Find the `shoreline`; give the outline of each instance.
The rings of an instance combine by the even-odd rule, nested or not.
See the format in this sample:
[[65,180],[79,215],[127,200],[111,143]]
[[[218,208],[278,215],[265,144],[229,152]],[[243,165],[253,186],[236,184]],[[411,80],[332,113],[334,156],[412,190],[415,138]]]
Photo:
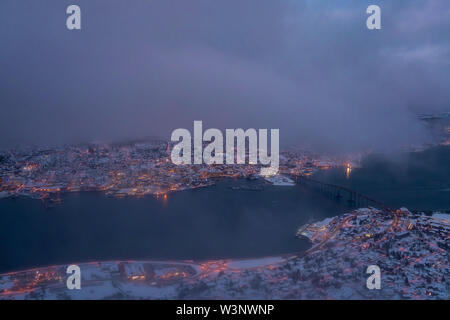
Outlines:
[[[303,226],[300,231],[313,242],[313,247],[303,253],[280,255],[251,259],[227,259],[196,261],[184,260],[135,260],[92,262],[81,264],[83,287],[89,290],[66,290],[65,285],[65,264],[8,273],[0,275],[0,298],[15,299],[113,299],[244,299],[249,296],[262,299],[448,299],[449,285],[442,276],[450,271],[450,264],[445,258],[449,249],[444,249],[450,229],[449,215],[439,214],[435,217],[415,214],[404,208],[391,212],[370,208],[361,208],[354,211]],[[383,290],[364,290],[366,276],[364,272],[367,265],[378,264],[383,272]],[[105,288],[111,291],[106,297],[103,293]]]

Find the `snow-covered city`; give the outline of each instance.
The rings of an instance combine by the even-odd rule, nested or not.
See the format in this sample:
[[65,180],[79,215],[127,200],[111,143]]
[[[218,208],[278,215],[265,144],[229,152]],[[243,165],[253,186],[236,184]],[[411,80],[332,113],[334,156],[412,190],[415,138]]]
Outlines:
[[[112,305],[134,304],[146,308],[145,315],[164,317],[230,318],[257,315],[259,319],[280,316],[283,313],[299,317],[309,315],[303,306],[313,306],[313,315],[330,308],[363,317],[385,300],[425,300],[434,305],[450,300],[450,0],[0,0],[0,306],[67,304],[67,310],[76,310],[80,300],[123,300]],[[369,300],[363,314],[344,307],[345,300]]]

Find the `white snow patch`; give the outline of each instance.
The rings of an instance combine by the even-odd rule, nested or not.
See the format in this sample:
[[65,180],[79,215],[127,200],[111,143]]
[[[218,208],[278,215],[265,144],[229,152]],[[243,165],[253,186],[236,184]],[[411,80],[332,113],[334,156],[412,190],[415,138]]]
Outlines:
[[249,268],[253,268],[270,265],[273,264],[277,264],[282,262],[286,260],[285,259],[281,257],[270,257],[266,258],[256,259],[243,260],[233,261],[229,263],[228,262],[228,267],[233,268],[242,269]]
[[450,214],[446,213],[436,212],[432,215],[433,218],[437,218],[450,221]]

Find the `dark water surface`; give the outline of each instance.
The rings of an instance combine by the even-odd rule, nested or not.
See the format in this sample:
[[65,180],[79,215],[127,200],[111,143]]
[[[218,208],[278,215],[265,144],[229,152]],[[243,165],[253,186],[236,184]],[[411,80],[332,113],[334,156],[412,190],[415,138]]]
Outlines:
[[358,169],[353,169],[348,175],[345,168],[339,168],[317,172],[312,178],[320,181],[348,187],[395,208],[404,206],[411,210],[450,210],[450,147],[435,147],[422,152],[408,153],[396,155],[373,155],[366,158],[362,163],[362,167]]
[[248,184],[261,184],[261,181],[251,182],[244,180],[224,180],[215,186],[169,194],[166,200],[153,197],[116,199],[97,193],[66,194],[62,196],[63,203],[48,209],[44,208],[40,201],[26,198],[0,200],[0,272],[15,270],[44,265],[112,259],[197,259],[265,256],[306,250],[310,243],[294,236],[298,227],[312,219],[316,220],[341,213],[346,210],[332,200],[299,186],[287,187],[265,185],[263,191],[233,190],[229,186]]

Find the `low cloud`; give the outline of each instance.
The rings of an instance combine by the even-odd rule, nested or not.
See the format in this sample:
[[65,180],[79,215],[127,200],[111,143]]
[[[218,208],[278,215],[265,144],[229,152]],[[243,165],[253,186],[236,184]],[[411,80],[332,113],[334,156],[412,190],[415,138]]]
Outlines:
[[[428,135],[414,114],[418,112],[434,112],[448,109],[450,98],[448,35],[450,5],[447,0],[381,1],[383,30],[369,31],[365,26],[367,1],[350,1],[340,4],[335,1],[220,1],[134,1],[132,5],[114,0],[107,7],[103,1],[79,1],[83,18],[82,31],[65,30],[65,9],[70,3],[58,0],[45,0],[40,4],[14,0],[3,0],[0,5],[0,39],[2,46],[0,53],[0,101],[2,116],[0,122],[0,147],[7,147],[22,143],[47,144],[99,140],[114,140],[155,135],[169,138],[172,130],[182,127],[191,128],[194,120],[202,120],[205,127],[230,128],[280,128],[280,142],[282,146],[297,145],[330,152],[371,148],[381,150],[398,149],[406,144],[427,141]],[[411,29],[406,28],[408,19],[416,21]]]

